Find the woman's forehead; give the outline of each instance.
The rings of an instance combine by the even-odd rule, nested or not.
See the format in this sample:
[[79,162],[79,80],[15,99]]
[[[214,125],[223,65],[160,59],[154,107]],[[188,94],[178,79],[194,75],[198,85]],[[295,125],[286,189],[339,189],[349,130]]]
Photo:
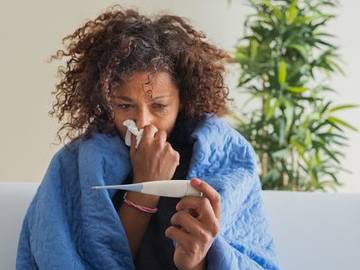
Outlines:
[[149,73],[151,72],[137,72],[132,75],[125,81],[116,87],[114,93],[116,95],[130,95],[130,96],[142,94],[143,93],[149,95],[151,92],[152,98],[157,98],[171,96],[177,92],[177,88],[169,74],[165,72]]

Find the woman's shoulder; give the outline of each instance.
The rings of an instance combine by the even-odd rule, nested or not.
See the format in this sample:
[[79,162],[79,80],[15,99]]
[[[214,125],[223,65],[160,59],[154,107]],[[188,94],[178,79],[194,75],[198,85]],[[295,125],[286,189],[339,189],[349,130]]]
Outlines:
[[52,158],[52,162],[58,162],[56,161],[67,162],[74,162],[78,160],[80,155],[83,156],[85,155],[90,156],[112,156],[118,153],[119,149],[126,146],[122,146],[119,138],[113,135],[110,135],[98,132],[93,132],[89,137],[80,136],[65,144],[60,148],[56,151]]
[[220,117],[213,114],[204,114],[201,120],[197,124],[193,132],[193,136],[201,136],[206,137],[209,141],[218,142],[219,144],[231,141],[231,142],[241,146],[252,147],[243,135],[233,127],[231,125],[226,119]]
[[204,119],[199,123],[192,136],[196,142],[196,148],[198,152],[203,153],[200,159],[209,159],[209,164],[213,164],[217,162],[228,164],[229,167],[239,166],[241,164],[253,171],[255,170],[257,159],[255,151],[251,145],[237,130],[232,127],[228,121],[219,117],[212,115],[206,115]]

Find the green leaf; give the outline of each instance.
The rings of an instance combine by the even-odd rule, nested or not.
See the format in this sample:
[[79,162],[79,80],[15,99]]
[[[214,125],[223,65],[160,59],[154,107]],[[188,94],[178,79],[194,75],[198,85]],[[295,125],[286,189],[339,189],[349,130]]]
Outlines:
[[343,69],[341,67],[337,62],[333,60],[328,58],[327,61],[329,65],[333,67],[333,69],[338,71],[341,75],[345,75],[345,73]]
[[244,62],[248,61],[248,56],[240,51],[237,51],[235,54],[235,61],[241,63],[246,63]]
[[345,105],[341,105],[333,107],[329,110],[329,112],[333,112],[343,110],[351,109],[355,108],[359,108],[360,106],[356,104],[343,104]]
[[286,47],[291,48],[299,52],[300,55],[305,59],[307,59],[309,57],[308,54],[308,50],[304,45],[298,44],[290,44]]
[[285,158],[289,156],[289,152],[290,152],[288,148],[284,148],[273,152],[272,155],[273,158]]
[[250,59],[253,60],[256,58],[258,49],[258,43],[256,39],[251,39],[250,44]]
[[324,40],[320,39],[314,39],[315,43],[321,44],[332,49],[337,49],[337,46],[330,43]]
[[340,161],[333,152],[332,152],[325,147],[321,148],[328,154],[330,158],[334,160],[335,162],[340,163]]
[[306,88],[307,87],[293,87],[289,86],[288,88],[287,86],[287,90],[293,93],[302,93],[310,89]]
[[279,143],[280,145],[284,145],[285,141],[285,120],[282,118],[280,118],[279,131],[280,132],[279,135]]
[[278,107],[280,103],[279,100],[272,99],[268,98],[269,99],[266,99],[264,104],[265,118],[267,120],[271,119],[273,116],[275,111]]
[[292,4],[288,9],[286,13],[286,20],[288,25],[291,25],[294,21],[296,18],[298,14],[298,10],[296,4]]
[[278,65],[278,82],[282,87],[285,84],[287,75],[287,66],[285,62],[284,61],[280,61]]
[[309,148],[313,145],[312,144],[311,134],[309,130],[306,130],[305,134],[305,138],[304,142],[307,147],[308,148]]
[[328,33],[320,31],[317,31],[313,34],[316,36],[323,36],[333,38],[335,37],[335,35]]
[[358,129],[347,122],[339,118],[331,116],[332,117],[328,117],[327,119],[330,123],[337,124],[341,126],[345,127],[354,131],[358,131]]

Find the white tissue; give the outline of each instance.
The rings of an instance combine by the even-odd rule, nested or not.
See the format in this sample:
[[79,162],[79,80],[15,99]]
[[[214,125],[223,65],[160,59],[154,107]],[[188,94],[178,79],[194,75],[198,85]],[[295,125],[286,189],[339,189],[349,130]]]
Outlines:
[[133,134],[136,138],[136,143],[135,147],[137,148],[139,143],[140,143],[142,136],[143,129],[139,130],[136,126],[135,122],[132,120],[125,120],[123,123],[123,125],[127,127],[127,131],[125,137],[125,143],[127,146],[131,146],[131,134]]
[[138,129],[134,121],[129,119],[123,122],[123,125],[127,127],[127,131],[125,137],[125,143],[127,146],[131,146],[131,135],[132,133],[135,137],[136,135],[136,143],[135,148],[137,148],[141,140],[143,132],[143,129]]

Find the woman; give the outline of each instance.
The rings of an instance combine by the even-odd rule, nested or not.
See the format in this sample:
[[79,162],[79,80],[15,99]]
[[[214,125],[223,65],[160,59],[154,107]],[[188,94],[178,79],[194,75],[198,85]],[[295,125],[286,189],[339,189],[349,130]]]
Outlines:
[[[18,248],[17,269],[155,269],[277,269],[272,240],[262,211],[261,188],[257,175],[253,150],[244,138],[218,117],[226,113],[227,90],[223,77],[226,53],[207,42],[205,36],[179,17],[166,15],[151,19],[133,10],[124,10],[115,6],[64,39],[68,50],[58,52],[55,58],[68,57],[67,66],[59,71],[63,76],[57,87],[55,104],[51,113],[65,123],[57,134],[67,129],[66,138],[70,138],[70,142],[55,155],[24,220]],[[203,197],[166,198],[131,192],[126,193],[91,189],[94,185],[146,182],[146,181],[191,179],[192,186],[203,193]],[[142,139],[136,147],[136,138],[132,135],[130,148],[125,145],[124,140],[127,129],[123,124],[125,120],[133,120],[142,132]]]

